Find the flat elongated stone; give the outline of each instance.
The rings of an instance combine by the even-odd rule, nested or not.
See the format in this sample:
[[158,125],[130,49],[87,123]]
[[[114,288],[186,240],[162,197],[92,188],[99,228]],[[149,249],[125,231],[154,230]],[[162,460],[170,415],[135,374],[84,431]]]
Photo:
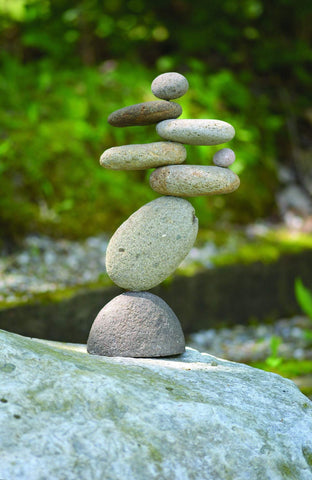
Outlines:
[[159,123],[156,127],[157,132],[159,135],[167,140],[179,142],[192,145],[218,145],[230,141],[235,135],[235,131],[232,125],[226,122],[218,120],[194,119],[174,119],[172,120],[165,120]]
[[223,167],[228,167],[234,163],[235,159],[235,155],[234,151],[228,148],[224,148],[215,153],[213,157],[213,162],[216,166]]
[[142,126],[156,123],[166,119],[174,119],[180,116],[182,112],[182,107],[178,104],[174,102],[162,101],[150,101],[142,103],[131,105],[115,111],[108,116],[108,123],[115,127],[136,126]]
[[185,341],[181,326],[176,316],[170,307],[159,297],[148,292],[127,292],[116,297],[107,304],[98,314],[93,324],[89,335],[87,348],[89,353],[98,355],[132,357],[160,357],[181,354],[185,349]]
[[187,92],[189,85],[187,79],[182,75],[178,73],[174,72],[167,72],[156,77],[153,81],[151,86],[152,92],[156,97],[167,100],[175,99],[183,96]]
[[100,158],[100,163],[104,168],[119,170],[136,170],[147,169],[170,164],[180,164],[186,159],[187,153],[185,148],[181,143],[167,142],[153,142],[155,143],[126,145],[118,147],[113,147],[105,151]]
[[161,197],[146,204],[129,217],[115,232],[108,245],[106,253],[106,268],[109,276],[119,286],[126,289],[135,291],[148,290],[162,282],[174,271],[189,252],[195,241],[198,229],[198,223],[193,206],[186,200],[174,197]]
[[183,196],[188,196],[192,197],[197,196],[230,193],[234,191],[239,187],[240,183],[239,177],[232,171],[221,167],[196,165],[173,165],[171,166],[159,167],[150,175],[150,185],[153,190],[164,195]]

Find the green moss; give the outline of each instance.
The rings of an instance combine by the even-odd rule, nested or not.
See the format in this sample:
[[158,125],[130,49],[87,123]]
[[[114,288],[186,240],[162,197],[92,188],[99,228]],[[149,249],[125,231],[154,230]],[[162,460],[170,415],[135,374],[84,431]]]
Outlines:
[[300,478],[300,471],[296,465],[284,462],[277,463],[277,467],[281,474],[282,474],[282,478],[286,480],[286,479],[293,480],[299,478]]
[[238,234],[228,235],[228,241],[231,240],[230,243],[224,245],[223,251],[212,257],[211,261],[216,266],[221,266],[239,263],[244,264],[248,264],[259,261],[263,263],[270,263],[278,260],[282,254],[287,254],[298,253],[306,249],[312,249],[312,240],[311,236],[304,233],[296,233],[294,234],[283,229],[268,231],[265,235],[249,240],[244,235]]
[[0,371],[4,373],[12,373],[16,368],[17,367],[13,364],[9,363],[3,363],[5,364],[0,364]]
[[304,447],[303,445],[302,452],[304,456],[306,461],[311,468],[312,466],[312,451],[311,447],[305,446]]
[[154,462],[159,463],[163,460],[163,457],[159,451],[153,445],[149,444],[148,447],[150,457]]

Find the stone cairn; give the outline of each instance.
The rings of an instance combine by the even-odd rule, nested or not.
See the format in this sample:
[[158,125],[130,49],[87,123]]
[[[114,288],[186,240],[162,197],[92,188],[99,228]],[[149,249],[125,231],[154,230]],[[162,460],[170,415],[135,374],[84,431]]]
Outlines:
[[214,166],[182,165],[186,158],[186,150],[183,144],[196,145],[218,145],[229,141],[235,136],[235,130],[230,124],[218,120],[196,119],[177,119],[182,113],[181,105],[171,101],[184,95],[188,89],[188,80],[179,73],[171,72],[157,76],[152,83],[152,92],[159,100],[132,105],[113,112],[108,118],[108,122],[114,127],[141,126],[157,123],[156,131],[165,141],[144,144],[128,145],[110,148],[103,153],[100,160],[101,166],[114,170],[135,170],[155,168],[150,177],[150,187],[162,196],[146,204],[129,217],[115,232],[108,245],[106,255],[106,267],[109,277],[119,286],[127,291],[106,304],[98,314],[91,328],[87,345],[88,353],[97,355],[131,357],[161,357],[182,354],[185,349],[185,341],[180,323],[173,311],[161,298],[147,291],[159,284],[175,271],[194,245],[198,230],[198,223],[192,203],[180,197],[230,193],[236,190],[240,183],[238,176],[228,168],[235,160],[235,153],[229,148],[220,149],[213,157]]

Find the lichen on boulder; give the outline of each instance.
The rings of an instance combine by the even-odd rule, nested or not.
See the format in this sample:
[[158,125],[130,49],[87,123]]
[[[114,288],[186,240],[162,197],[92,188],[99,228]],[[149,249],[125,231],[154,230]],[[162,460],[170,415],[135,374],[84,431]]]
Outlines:
[[240,364],[219,359],[188,348],[184,354],[170,359],[148,359],[92,356],[87,354],[85,345],[69,344],[32,339],[0,331],[1,350],[0,359],[0,447],[1,454],[0,478],[19,480],[65,479],[70,480],[121,480],[171,479],[176,480],[259,480],[270,479],[312,480],[312,404],[290,380]]

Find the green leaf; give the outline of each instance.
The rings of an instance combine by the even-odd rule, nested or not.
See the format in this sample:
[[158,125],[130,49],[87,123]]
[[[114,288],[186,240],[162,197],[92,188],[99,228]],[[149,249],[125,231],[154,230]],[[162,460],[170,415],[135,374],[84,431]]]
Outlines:
[[265,361],[266,365],[271,368],[275,368],[279,367],[282,363],[283,362],[283,358],[281,357],[268,357]]
[[278,357],[278,353],[279,347],[282,342],[282,341],[281,337],[272,335],[270,343],[271,353],[271,358],[276,358]]
[[295,293],[297,301],[304,313],[306,313],[312,320],[312,292],[304,286],[301,279],[296,277],[295,282]]

